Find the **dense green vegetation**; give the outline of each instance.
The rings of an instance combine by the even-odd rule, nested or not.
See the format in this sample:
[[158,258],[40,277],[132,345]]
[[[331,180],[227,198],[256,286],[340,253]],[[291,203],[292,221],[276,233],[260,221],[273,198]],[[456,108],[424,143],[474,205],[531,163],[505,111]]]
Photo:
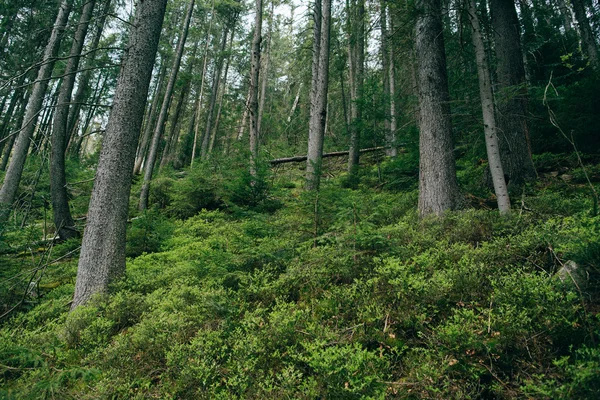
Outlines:
[[[341,160],[327,161],[331,175],[318,194],[303,192],[301,171],[292,166],[264,172],[255,184],[232,160],[199,165],[186,173],[166,172],[154,186],[150,202],[156,206],[129,221],[127,275],[113,286],[112,291],[69,314],[77,265],[78,241],[41,242],[44,214],[34,216],[39,223],[7,229],[3,234],[1,299],[5,310],[20,303],[16,310],[3,318],[0,333],[0,397],[12,399],[65,398],[204,398],[208,399],[291,398],[561,398],[596,399],[600,393],[600,369],[598,292],[600,221],[589,185],[575,155],[544,154],[535,158],[540,174],[539,182],[524,189],[512,216],[500,217],[486,191],[472,192],[467,210],[447,213],[444,217],[420,220],[416,211],[416,165],[409,155],[386,161],[372,155],[356,190],[342,189]],[[574,279],[585,276],[578,286],[556,273],[569,260],[581,266]],[[483,169],[463,166],[458,174],[462,186],[466,188]],[[585,156],[586,173],[597,183],[600,174],[594,157]],[[82,181],[94,171],[80,168],[72,171]],[[36,199],[42,199],[47,188],[39,184]]]

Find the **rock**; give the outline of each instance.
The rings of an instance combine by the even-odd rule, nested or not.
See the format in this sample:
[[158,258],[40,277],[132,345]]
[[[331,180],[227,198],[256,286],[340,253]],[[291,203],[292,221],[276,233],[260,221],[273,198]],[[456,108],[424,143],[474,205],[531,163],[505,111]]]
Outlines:
[[588,275],[586,271],[573,261],[569,260],[570,261],[565,262],[562,267],[558,270],[557,275],[560,280],[564,283],[575,286],[577,288],[582,290],[587,284],[588,279]]
[[572,180],[573,178],[573,176],[572,175],[564,174],[559,177],[565,182],[568,182]]

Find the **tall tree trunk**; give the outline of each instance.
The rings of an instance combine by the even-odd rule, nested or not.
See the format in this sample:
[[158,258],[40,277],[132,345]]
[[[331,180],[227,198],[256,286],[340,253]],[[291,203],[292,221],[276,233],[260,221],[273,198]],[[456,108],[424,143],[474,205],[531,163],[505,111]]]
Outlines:
[[253,39],[252,43],[251,54],[250,87],[249,105],[250,125],[250,133],[249,137],[250,149],[250,172],[252,176],[256,176],[256,164],[258,156],[258,144],[260,132],[258,130],[258,87],[260,71],[262,20],[263,4],[262,0],[256,0],[256,13]]
[[163,99],[163,90],[164,82],[167,72],[167,63],[164,59],[160,68],[158,78],[151,103],[149,112],[146,118],[145,124],[141,140],[137,150],[133,173],[136,175],[140,173],[144,159],[147,153],[148,145],[155,126],[157,116],[156,113],[158,112],[161,99]]
[[[392,143],[392,147],[388,155],[392,157],[396,157],[398,152],[396,135],[397,131],[397,127],[396,94],[396,81],[394,52],[388,42],[388,56],[389,58],[388,69],[390,109],[390,133],[389,142]],[[391,31],[394,32],[395,26],[392,16],[390,14],[389,18]]]
[[574,12],[578,25],[583,45],[583,51],[588,58],[590,64],[594,70],[598,70],[600,67],[600,60],[594,34],[591,28],[583,0],[571,0]]
[[485,139],[489,165],[499,210],[501,214],[509,214],[511,209],[510,200],[507,189],[504,174],[499,148],[495,116],[494,101],[491,83],[491,76],[488,65],[483,38],[476,7],[475,0],[469,0],[468,5],[468,11],[471,22],[472,32],[472,39],[475,50],[479,82],[480,95],[481,99]]
[[262,123],[266,98],[266,92],[268,85],[268,80],[270,64],[271,41],[272,35],[274,12],[274,1],[272,0],[271,3],[271,8],[269,18],[269,28],[267,32],[265,57],[264,55],[263,60],[263,65],[261,81],[261,88],[259,98],[258,112],[257,127],[257,132],[262,132]]
[[10,161],[0,193],[0,222],[4,221],[9,214],[2,209],[9,208],[14,201],[22,174],[31,140],[32,135],[35,129],[38,116],[42,109],[43,100],[59,49],[62,33],[66,25],[71,10],[72,2],[69,0],[63,0],[61,4],[57,17],[48,42],[45,49],[41,66],[38,72],[37,78],[33,85],[32,93],[29,100],[23,125],[16,141],[12,156]]
[[519,22],[514,3],[504,0],[491,0],[490,5],[497,60],[496,68],[498,87],[497,94],[498,138],[502,163],[506,175],[510,184],[521,185],[526,181],[536,178],[536,173],[531,156],[528,133],[528,126],[526,117],[527,93],[522,53],[520,42]]
[[[208,152],[209,158],[212,153],[222,113],[222,108],[227,88],[228,71],[229,71],[231,60],[231,56],[229,56],[226,63],[225,70],[223,74],[223,87],[221,91],[218,103],[219,103],[217,114],[214,125],[212,129]],[[230,43],[229,47],[232,48],[235,34],[235,23],[231,30]]]
[[386,13],[387,4],[387,0],[380,0],[380,7],[381,41],[382,64],[382,68],[384,87],[384,96],[386,105],[390,108],[389,120],[387,117],[385,123],[386,147],[386,155],[389,157],[396,157],[397,153],[395,133],[396,128],[395,111],[395,103],[393,97],[393,92],[395,92],[394,67],[393,58],[393,52],[389,44],[387,24],[387,11]]
[[160,170],[167,166],[173,159],[177,151],[181,130],[181,115],[185,110],[185,106],[188,102],[192,84],[192,73],[197,61],[197,53],[199,45],[199,39],[194,44],[184,75],[184,83],[181,89],[180,94],[173,118],[172,119],[171,129],[168,140],[164,148],[159,169]]
[[560,12],[563,18],[563,24],[565,31],[567,34],[573,30],[572,19],[572,14],[566,0],[559,0],[557,1],[560,11]]
[[417,0],[416,44],[418,93],[419,97],[420,155],[419,186],[419,211],[422,217],[431,214],[440,215],[445,211],[458,208],[460,196],[456,178],[452,136],[446,63],[441,17],[440,0]]
[[360,142],[362,126],[362,105],[364,90],[365,36],[365,0],[352,0],[349,12],[353,17],[351,18],[349,52],[350,64],[351,102],[350,146],[349,150],[348,169],[351,181],[355,181],[357,178],[360,153]]
[[69,208],[69,202],[66,184],[65,155],[68,138],[68,124],[69,108],[80,58],[88,28],[95,4],[95,0],[87,0],[83,7],[69,55],[69,59],[65,68],[63,81],[61,85],[53,120],[51,157],[50,166],[50,175],[51,197],[55,228],[61,240],[66,240],[79,236]]
[[194,129],[194,135],[191,158],[190,167],[193,167],[194,161],[196,156],[196,152],[198,141],[198,137],[201,118],[200,119],[200,114],[202,106],[203,95],[204,91],[204,84],[206,75],[209,50],[210,39],[215,12],[215,0],[212,0],[211,11],[211,17],[209,25],[206,36],[206,40],[204,54],[203,66],[200,87],[200,92],[196,104],[195,115],[193,119],[195,124]]
[[134,159],[145,107],[148,90],[162,26],[167,0],[145,0],[138,3],[129,41],[128,50],[115,91],[113,106],[110,115],[98,164],[95,182],[90,201],[87,224],[84,234],[79,262],[72,310],[88,301],[96,293],[106,291],[110,282],[122,274],[125,268],[125,239]]
[[83,121],[81,132],[82,134],[75,142],[70,151],[71,156],[78,158],[81,156],[81,148],[84,138],[88,140],[90,134],[89,129],[92,122],[96,114],[97,106],[105,91],[107,90],[110,73],[108,73],[103,77],[101,72],[100,75],[95,86],[94,93],[92,97],[92,106],[90,106]]
[[[5,171],[8,164],[13,147],[18,134],[17,132],[9,132],[10,137],[5,137],[6,143],[2,156],[2,159],[0,165],[0,171]],[[15,124],[10,126],[17,127],[21,127],[25,114],[26,106],[28,102],[29,94],[28,92],[22,99],[18,109],[15,114],[17,116],[15,119]]]
[[156,125],[145,166],[144,171],[144,178],[141,190],[139,206],[140,211],[146,210],[148,206],[149,191],[155,163],[157,157],[160,141],[163,135],[164,129],[173,92],[179,69],[182,57],[193,12],[195,0],[191,0],[188,6],[182,32],[177,45],[176,53],[170,73],[169,79],[163,100],[162,107]]
[[219,53],[215,61],[212,85],[206,119],[205,134],[204,134],[201,146],[201,158],[205,159],[207,156],[210,138],[210,134],[213,122],[214,115],[217,97],[219,91],[224,59],[224,54],[226,47],[228,35],[228,28],[225,28],[223,32]]
[[[76,123],[79,119],[81,109],[89,84],[93,72],[92,68],[98,53],[94,51],[89,59],[87,59],[84,67],[84,71],[80,76],[76,93],[73,99],[73,103],[69,110],[67,134],[69,141],[75,134],[75,129]],[[98,48],[104,29],[107,15],[110,10],[112,0],[104,0],[104,7],[101,11],[96,27],[92,41],[89,48],[93,50]]]
[[311,88],[311,99],[309,129],[309,137],[307,157],[306,182],[306,186],[307,190],[319,190],[322,161],[324,136],[327,117],[327,101],[329,76],[328,72],[329,68],[330,38],[331,6],[331,0],[317,0],[321,3],[319,9],[315,3],[315,20],[320,20],[319,24],[315,23],[315,29],[319,28],[319,33],[314,35],[315,39],[319,41],[319,45],[313,48],[319,51],[313,54],[313,74],[316,70],[316,78],[312,76],[312,84],[316,86]]
[[23,89],[19,87],[22,84],[23,80],[17,84],[18,88],[13,92],[9,105],[4,115],[0,129],[0,154],[1,154],[6,142],[6,136],[11,134],[11,121],[15,113],[15,109],[19,103],[21,104]]
[[244,113],[243,111],[242,117],[240,121],[240,126],[237,135],[237,141],[242,140],[245,131],[248,118],[250,104],[251,88],[250,86],[248,92],[244,106]]

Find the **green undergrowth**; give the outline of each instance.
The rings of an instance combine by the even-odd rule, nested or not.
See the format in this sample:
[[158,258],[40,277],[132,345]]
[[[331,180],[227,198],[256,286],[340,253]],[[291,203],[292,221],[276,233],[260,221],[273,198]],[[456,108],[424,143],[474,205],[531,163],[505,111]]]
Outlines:
[[[126,277],[113,285],[111,292],[68,314],[77,262],[69,255],[79,244],[75,241],[54,246],[50,259],[65,257],[47,267],[24,308],[5,319],[0,330],[0,399],[140,399],[144,398],[225,399],[292,399],[475,398],[597,399],[600,395],[600,321],[598,293],[600,218],[594,214],[589,188],[551,176],[524,191],[510,217],[501,218],[495,210],[471,209],[450,213],[439,219],[420,219],[416,213],[417,191],[379,188],[340,189],[338,180],[327,181],[318,195],[300,191],[300,183],[269,181],[274,185],[248,194],[243,175],[226,187],[220,180],[191,176],[205,190],[195,206],[187,201],[196,189],[182,177],[170,176],[154,192],[156,208],[130,221]],[[560,280],[557,271],[569,260],[578,264],[584,281]],[[386,182],[386,171],[403,170],[408,177],[413,169],[386,163],[368,185]],[[2,257],[16,265],[32,254],[11,254]]]

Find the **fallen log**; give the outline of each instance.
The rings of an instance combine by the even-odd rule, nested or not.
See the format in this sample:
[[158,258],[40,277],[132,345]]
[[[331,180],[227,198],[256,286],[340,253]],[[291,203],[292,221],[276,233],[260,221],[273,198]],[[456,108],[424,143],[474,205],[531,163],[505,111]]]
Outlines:
[[[289,157],[270,160],[269,163],[273,166],[286,163],[297,162],[303,162],[307,160],[307,156],[296,156],[292,157]],[[324,153],[322,157],[325,158],[343,156],[349,154],[349,151],[339,151],[337,152]],[[360,154],[365,153],[383,150],[387,148],[383,146],[379,146],[381,147],[377,147],[362,149],[360,150]]]

